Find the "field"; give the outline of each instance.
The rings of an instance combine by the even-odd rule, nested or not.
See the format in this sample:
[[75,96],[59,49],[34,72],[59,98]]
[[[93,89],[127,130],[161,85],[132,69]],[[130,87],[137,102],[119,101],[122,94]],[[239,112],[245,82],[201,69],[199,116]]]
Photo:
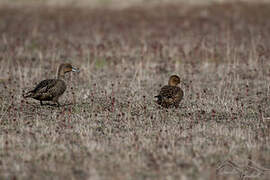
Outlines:
[[[23,6],[0,6],[0,173],[0,179],[74,179],[113,180],[180,179],[223,180],[254,179],[267,180],[270,175],[270,99],[269,95],[270,69],[270,4],[223,3],[195,6],[188,6],[179,4],[146,6],[132,6],[121,9],[107,8],[88,8],[63,6],[59,7]],[[80,73],[66,74],[65,80],[69,88],[60,99],[61,107],[41,106],[37,100],[25,99],[21,95],[43,79],[55,77],[57,66],[63,62],[70,62],[80,69]],[[172,74],[178,74],[182,81],[181,86],[185,93],[179,108],[163,109],[156,104],[154,97]]]

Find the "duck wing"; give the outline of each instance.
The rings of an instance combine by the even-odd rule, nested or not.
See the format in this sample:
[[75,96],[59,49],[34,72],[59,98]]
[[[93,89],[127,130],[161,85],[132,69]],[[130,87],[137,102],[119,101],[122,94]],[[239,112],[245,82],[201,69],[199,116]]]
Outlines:
[[168,107],[172,105],[178,106],[179,102],[182,100],[184,94],[183,90],[179,87],[175,86],[171,86],[167,85],[161,88],[159,95],[155,96],[158,98],[157,103],[165,107]]
[[63,94],[66,89],[66,86],[64,81],[63,80],[55,79],[48,79],[40,82],[36,87],[34,87],[36,88],[28,93],[32,95],[27,96],[38,100],[49,101],[55,99],[53,98],[58,98],[59,96]]
[[35,88],[35,89],[30,92],[34,93],[43,93],[47,92],[50,88],[54,87],[57,82],[57,79],[48,79],[41,81]]

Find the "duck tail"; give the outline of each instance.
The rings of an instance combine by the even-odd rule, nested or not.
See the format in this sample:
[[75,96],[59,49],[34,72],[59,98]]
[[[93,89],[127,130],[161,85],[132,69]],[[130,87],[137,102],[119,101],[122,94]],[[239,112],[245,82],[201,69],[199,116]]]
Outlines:
[[28,98],[33,96],[33,92],[32,91],[28,91],[30,92],[27,92],[23,94],[23,98]]
[[158,95],[153,97],[157,98],[157,101],[155,101],[159,104],[161,104],[162,100],[162,96],[160,95]]

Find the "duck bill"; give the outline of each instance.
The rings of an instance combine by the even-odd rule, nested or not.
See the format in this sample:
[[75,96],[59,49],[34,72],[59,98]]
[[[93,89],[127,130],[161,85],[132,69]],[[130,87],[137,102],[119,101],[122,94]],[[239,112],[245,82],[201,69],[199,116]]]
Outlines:
[[80,70],[78,68],[72,67],[72,72],[80,72]]

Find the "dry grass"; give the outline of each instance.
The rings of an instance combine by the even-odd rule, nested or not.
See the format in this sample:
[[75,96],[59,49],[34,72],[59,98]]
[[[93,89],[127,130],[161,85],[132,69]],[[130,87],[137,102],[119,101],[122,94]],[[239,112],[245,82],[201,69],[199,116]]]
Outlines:
[[[269,97],[270,65],[269,61],[270,49],[269,33],[270,25],[268,18],[270,14],[270,5],[221,4],[204,7],[195,7],[183,12],[181,6],[167,6],[142,9],[133,7],[124,10],[60,8],[43,9],[39,8],[1,8],[0,13],[0,90],[0,179],[113,179],[117,180],[136,179],[236,179],[257,176],[261,179],[268,179],[270,172],[260,168],[270,168],[270,117],[270,101]],[[65,105],[59,108],[45,106],[41,107],[37,101],[22,98],[22,93],[41,80],[55,75],[56,67],[62,61],[71,62],[82,69],[80,74],[67,75],[68,89],[59,102]],[[185,95],[179,109],[161,109],[153,101],[161,85],[165,84],[171,74],[178,74],[183,78]],[[223,175],[225,170],[231,172],[232,168],[244,171],[228,175]],[[222,164],[227,167],[218,169]]]

